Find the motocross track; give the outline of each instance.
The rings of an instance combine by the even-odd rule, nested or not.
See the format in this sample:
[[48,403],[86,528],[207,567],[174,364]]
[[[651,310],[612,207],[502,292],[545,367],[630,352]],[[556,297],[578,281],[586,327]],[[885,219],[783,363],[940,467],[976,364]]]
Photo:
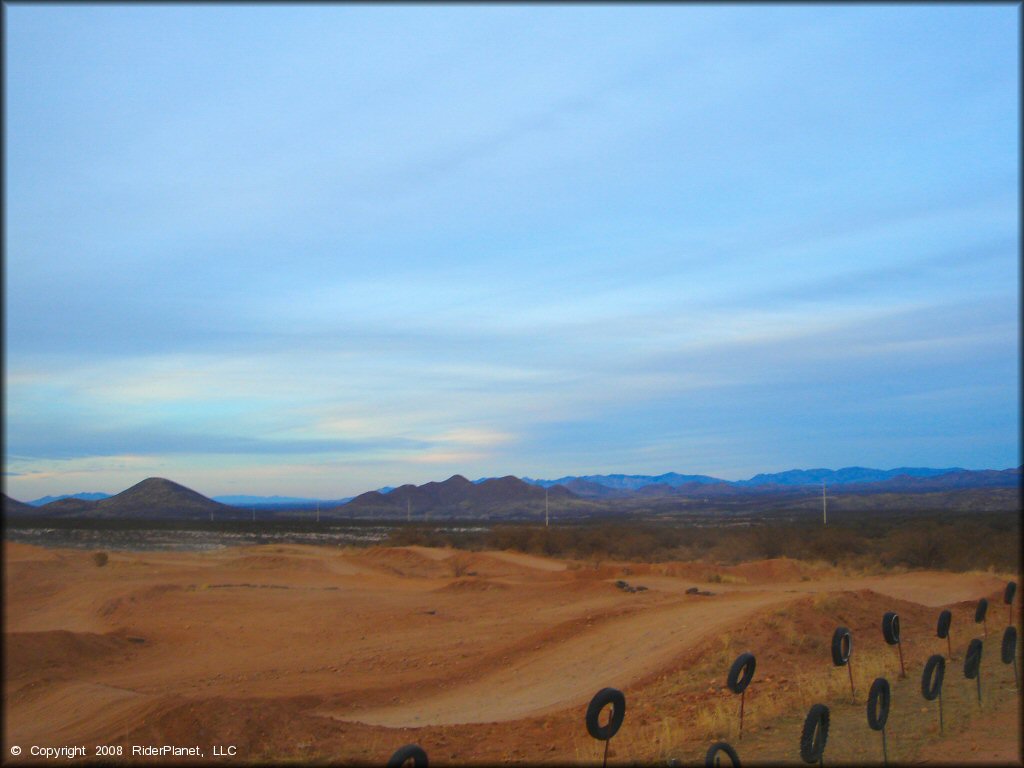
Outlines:
[[[831,568],[778,559],[723,568],[700,563],[586,565],[508,552],[464,552],[416,547],[353,549],[271,545],[202,552],[116,552],[99,568],[88,551],[46,549],[5,541],[4,762],[42,762],[28,754],[11,758],[11,746],[112,745],[200,745],[209,763],[214,745],[234,745],[238,762],[284,760],[381,765],[402,743],[421,743],[434,763],[600,762],[601,752],[583,729],[583,713],[594,692],[609,685],[627,692],[627,718],[608,761],[700,760],[712,739],[674,721],[712,706],[735,706],[722,685],[732,648],[722,646],[723,638],[736,638],[758,654],[757,678],[751,688],[752,729],[743,741],[744,760],[800,763],[797,743],[809,683],[800,670],[832,675],[828,641],[835,625],[851,626],[860,652],[878,660],[895,659],[876,626],[884,609],[901,613],[909,690],[919,683],[924,658],[947,647],[933,636],[939,606],[954,611],[953,657],[983,630],[972,622],[976,599],[988,596],[985,721],[1018,722],[1019,696],[999,659],[999,640],[1009,612],[1001,600],[1007,574],[918,572],[851,577]],[[962,735],[975,733],[979,713],[965,705],[946,733],[896,743],[896,754],[925,762],[978,759],[1018,762],[1021,744],[1014,728],[974,749]],[[837,709],[830,751],[848,749],[855,760],[878,759],[862,743],[878,736],[865,728],[844,743]],[[917,693],[912,728],[932,728],[934,716]],[[947,685],[970,691],[954,662],[947,671]],[[616,587],[617,578],[648,589],[631,593]],[[778,713],[757,719],[772,701]],[[804,640],[823,634],[825,647]]]

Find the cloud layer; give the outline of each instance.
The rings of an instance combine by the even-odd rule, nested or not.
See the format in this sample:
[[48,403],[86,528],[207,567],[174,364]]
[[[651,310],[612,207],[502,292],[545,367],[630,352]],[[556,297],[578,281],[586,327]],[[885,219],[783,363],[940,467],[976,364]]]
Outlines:
[[1019,84],[1016,10],[1001,6],[817,7],[13,6],[7,10],[6,485],[14,496],[124,488],[149,474],[168,474],[207,493],[248,492],[339,497],[385,484],[510,473],[544,477],[604,471],[704,473],[736,478],[803,465],[925,465],[1004,468],[1019,463]]

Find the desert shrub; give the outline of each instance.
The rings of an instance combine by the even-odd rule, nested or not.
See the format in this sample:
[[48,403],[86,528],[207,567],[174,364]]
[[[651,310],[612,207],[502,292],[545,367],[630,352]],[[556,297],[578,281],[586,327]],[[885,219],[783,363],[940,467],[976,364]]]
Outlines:
[[469,569],[470,562],[468,557],[459,554],[457,554],[450,558],[449,563],[453,576],[457,577],[461,577],[466,574]]
[[814,535],[808,537],[806,550],[799,553],[802,559],[820,559],[831,563],[835,565],[865,551],[867,543],[862,535],[857,531],[845,526],[837,526],[827,527],[823,526],[814,530]]
[[765,525],[754,528],[751,533],[753,551],[763,558],[778,558],[786,552],[787,540],[791,534],[780,525]]
[[107,553],[102,551],[92,553],[92,560],[97,567],[102,567],[106,565],[109,559]]
[[902,565],[912,568],[936,568],[949,562],[952,542],[946,532],[933,528],[923,531],[917,530],[918,526],[913,526],[895,532],[881,554],[880,558],[885,566]]

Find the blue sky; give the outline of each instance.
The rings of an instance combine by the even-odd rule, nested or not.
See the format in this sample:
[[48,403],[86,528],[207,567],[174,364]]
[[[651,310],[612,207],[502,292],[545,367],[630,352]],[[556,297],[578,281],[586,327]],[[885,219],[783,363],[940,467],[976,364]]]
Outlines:
[[249,493],[341,497],[384,485],[466,476],[684,472],[738,479],[798,467],[953,466],[1000,469],[1019,465],[1019,8],[1013,5],[712,6],[13,5],[6,6],[5,486],[15,499],[90,490],[117,492],[150,475],[172,478],[206,494]]

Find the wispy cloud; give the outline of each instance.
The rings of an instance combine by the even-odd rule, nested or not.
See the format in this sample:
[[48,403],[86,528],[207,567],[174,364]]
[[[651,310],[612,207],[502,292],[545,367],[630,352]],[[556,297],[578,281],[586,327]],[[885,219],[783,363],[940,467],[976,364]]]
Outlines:
[[732,477],[799,464],[1012,464],[1016,459],[1019,374],[1019,85],[1016,11],[1009,7],[313,7],[27,6],[8,8],[5,431],[11,486],[60,492],[59,481],[94,469],[116,489],[117,472],[181,473],[210,489],[314,494],[316,485],[336,495],[451,473],[559,475],[574,471],[694,471]]

